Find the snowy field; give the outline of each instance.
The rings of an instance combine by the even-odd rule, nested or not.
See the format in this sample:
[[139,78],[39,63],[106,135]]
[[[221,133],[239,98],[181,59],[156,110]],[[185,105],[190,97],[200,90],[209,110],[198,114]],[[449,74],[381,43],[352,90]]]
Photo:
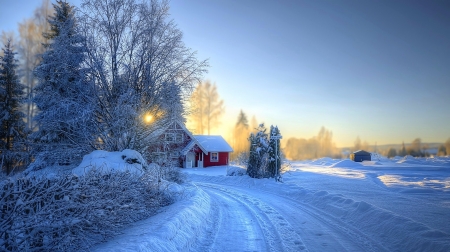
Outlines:
[[180,201],[165,208],[157,215],[137,223],[125,230],[123,234],[108,242],[95,247],[93,251],[450,251],[450,158],[407,158],[379,159],[370,162],[356,163],[349,160],[336,160],[324,158],[313,161],[292,162],[290,170],[283,175],[284,183],[277,183],[271,179],[252,179],[247,176],[234,177],[226,176],[226,167],[220,167],[183,169],[189,181],[180,192]]

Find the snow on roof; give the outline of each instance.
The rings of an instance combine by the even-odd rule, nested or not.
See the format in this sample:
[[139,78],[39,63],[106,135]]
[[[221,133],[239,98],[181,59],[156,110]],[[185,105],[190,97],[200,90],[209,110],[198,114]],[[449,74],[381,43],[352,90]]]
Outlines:
[[160,127],[150,134],[149,138],[156,138],[160,136],[166,132],[173,124],[178,124],[192,139],[192,135],[191,133],[180,120],[174,120],[172,121],[161,127]]
[[[181,152],[184,155],[188,154],[186,153],[189,152],[197,143],[197,142],[193,137],[192,139]],[[203,152],[208,152],[201,146],[199,146],[200,148]]]
[[231,147],[225,140],[222,136],[218,135],[194,135],[195,140],[196,140],[198,145],[207,152],[233,152],[233,150]]
[[359,150],[352,153],[355,154],[363,154],[368,155],[372,153],[363,150]]

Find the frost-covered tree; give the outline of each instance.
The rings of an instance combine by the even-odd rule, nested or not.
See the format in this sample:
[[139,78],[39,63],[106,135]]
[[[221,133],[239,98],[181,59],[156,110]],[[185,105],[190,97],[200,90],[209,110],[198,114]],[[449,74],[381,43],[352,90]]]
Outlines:
[[[165,120],[157,122],[156,118],[169,119],[175,111],[182,117],[180,106],[181,101],[168,104],[165,100],[168,94],[173,98],[187,97],[194,84],[199,81],[207,66],[207,61],[198,62],[193,51],[185,47],[182,41],[182,33],[172,21],[168,21],[169,15],[169,6],[167,1],[109,0],[84,0],[82,4],[83,14],[80,18],[87,41],[88,50],[87,64],[91,70],[90,77],[95,81],[97,110],[96,111],[96,128],[102,149],[114,151],[130,148],[141,151],[145,151],[135,144],[146,141],[152,132],[157,129]],[[144,119],[148,116],[156,119],[146,125]]]
[[256,134],[251,132],[249,139],[250,144],[250,148],[249,159],[247,167],[247,172],[250,177],[257,178],[267,177],[267,169],[269,161],[268,158],[269,144],[269,140],[267,130],[264,125],[265,124],[260,124],[258,128]]
[[0,166],[7,174],[11,173],[14,168],[25,163],[28,159],[26,149],[26,137],[25,124],[23,120],[25,115],[20,110],[23,101],[24,89],[24,85],[20,83],[17,71],[18,66],[17,61],[15,58],[16,53],[14,52],[10,41],[8,41],[2,50],[4,55],[0,57]]
[[258,144],[258,140],[255,134],[251,133],[248,139],[248,140],[250,144],[249,155],[249,159],[247,163],[247,173],[250,177],[254,178],[258,177],[258,172],[259,166],[258,168],[259,153],[257,152]]
[[270,131],[269,138],[270,136],[268,152],[269,158],[269,162],[267,171],[269,177],[277,177],[277,181],[279,179],[280,175],[280,170],[282,161],[281,159],[280,140],[279,138],[277,139],[278,136],[281,136],[280,132],[277,126],[272,126],[270,127]]
[[34,145],[35,161],[32,167],[36,169],[51,165],[68,165],[80,160],[82,156],[93,150],[92,116],[93,106],[93,86],[90,81],[86,79],[86,70],[82,65],[86,50],[84,43],[84,38],[79,32],[73,6],[64,1],[58,1],[54,4],[55,14],[49,18],[50,31],[43,35],[49,39],[49,43],[45,45],[46,50],[42,57],[41,62],[35,70],[35,74],[39,81],[35,89],[35,96],[33,100],[40,112],[34,118],[37,124],[38,130],[32,134]]

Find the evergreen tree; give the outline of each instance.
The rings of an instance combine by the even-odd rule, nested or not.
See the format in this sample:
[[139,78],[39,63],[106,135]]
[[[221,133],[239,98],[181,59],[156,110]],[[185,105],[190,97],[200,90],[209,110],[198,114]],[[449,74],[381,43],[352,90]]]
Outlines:
[[277,137],[281,136],[279,130],[277,126],[271,126],[270,131],[270,138],[268,152],[269,158],[268,171],[268,175],[271,177],[276,177],[277,180],[279,180],[281,167],[281,160],[280,155],[281,157],[280,146],[280,139],[277,139]]
[[249,155],[249,159],[247,167],[247,173],[250,177],[255,178],[258,176],[258,165],[259,155],[257,151],[258,145],[258,140],[255,134],[251,133],[248,139],[250,146]]
[[400,156],[406,156],[407,154],[407,153],[404,142],[402,142],[402,147],[400,152],[399,153]]
[[260,124],[257,130],[258,130],[256,134],[251,133],[249,138],[250,146],[249,162],[248,163],[247,172],[250,177],[257,178],[265,177],[267,176],[268,156],[269,145],[268,142],[268,135],[264,126],[264,124]]
[[238,119],[236,125],[236,127],[239,127],[240,126],[246,129],[248,129],[249,125],[248,121],[247,116],[243,111],[241,108],[239,115],[238,114]]
[[15,53],[12,48],[10,40],[9,40],[3,49],[3,57],[0,56],[0,166],[5,170],[7,174],[11,173],[13,169],[19,165],[23,165],[27,160],[25,138],[26,140],[25,124],[23,120],[25,115],[19,110],[22,104],[24,92],[24,85],[20,83],[18,76],[16,72],[18,66],[15,57]]
[[83,44],[84,39],[79,33],[74,15],[74,8],[65,1],[58,1],[54,4],[55,14],[49,18],[50,32],[43,35],[50,40],[46,47],[46,51],[42,56],[41,64],[34,70],[39,82],[35,89],[35,96],[33,100],[40,112],[34,118],[39,129],[33,133],[35,161],[31,168],[36,169],[52,165],[69,165],[81,159],[83,155],[93,150],[92,115],[93,108],[92,95],[93,90],[91,82],[86,79],[86,69],[81,68],[86,50]]

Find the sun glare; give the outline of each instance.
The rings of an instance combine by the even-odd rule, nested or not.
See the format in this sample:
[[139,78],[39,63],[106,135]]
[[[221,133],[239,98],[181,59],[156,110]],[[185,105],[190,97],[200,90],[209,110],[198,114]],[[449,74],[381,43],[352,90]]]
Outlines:
[[147,124],[148,123],[152,122],[153,118],[153,116],[149,114],[146,114],[144,118],[144,120]]

